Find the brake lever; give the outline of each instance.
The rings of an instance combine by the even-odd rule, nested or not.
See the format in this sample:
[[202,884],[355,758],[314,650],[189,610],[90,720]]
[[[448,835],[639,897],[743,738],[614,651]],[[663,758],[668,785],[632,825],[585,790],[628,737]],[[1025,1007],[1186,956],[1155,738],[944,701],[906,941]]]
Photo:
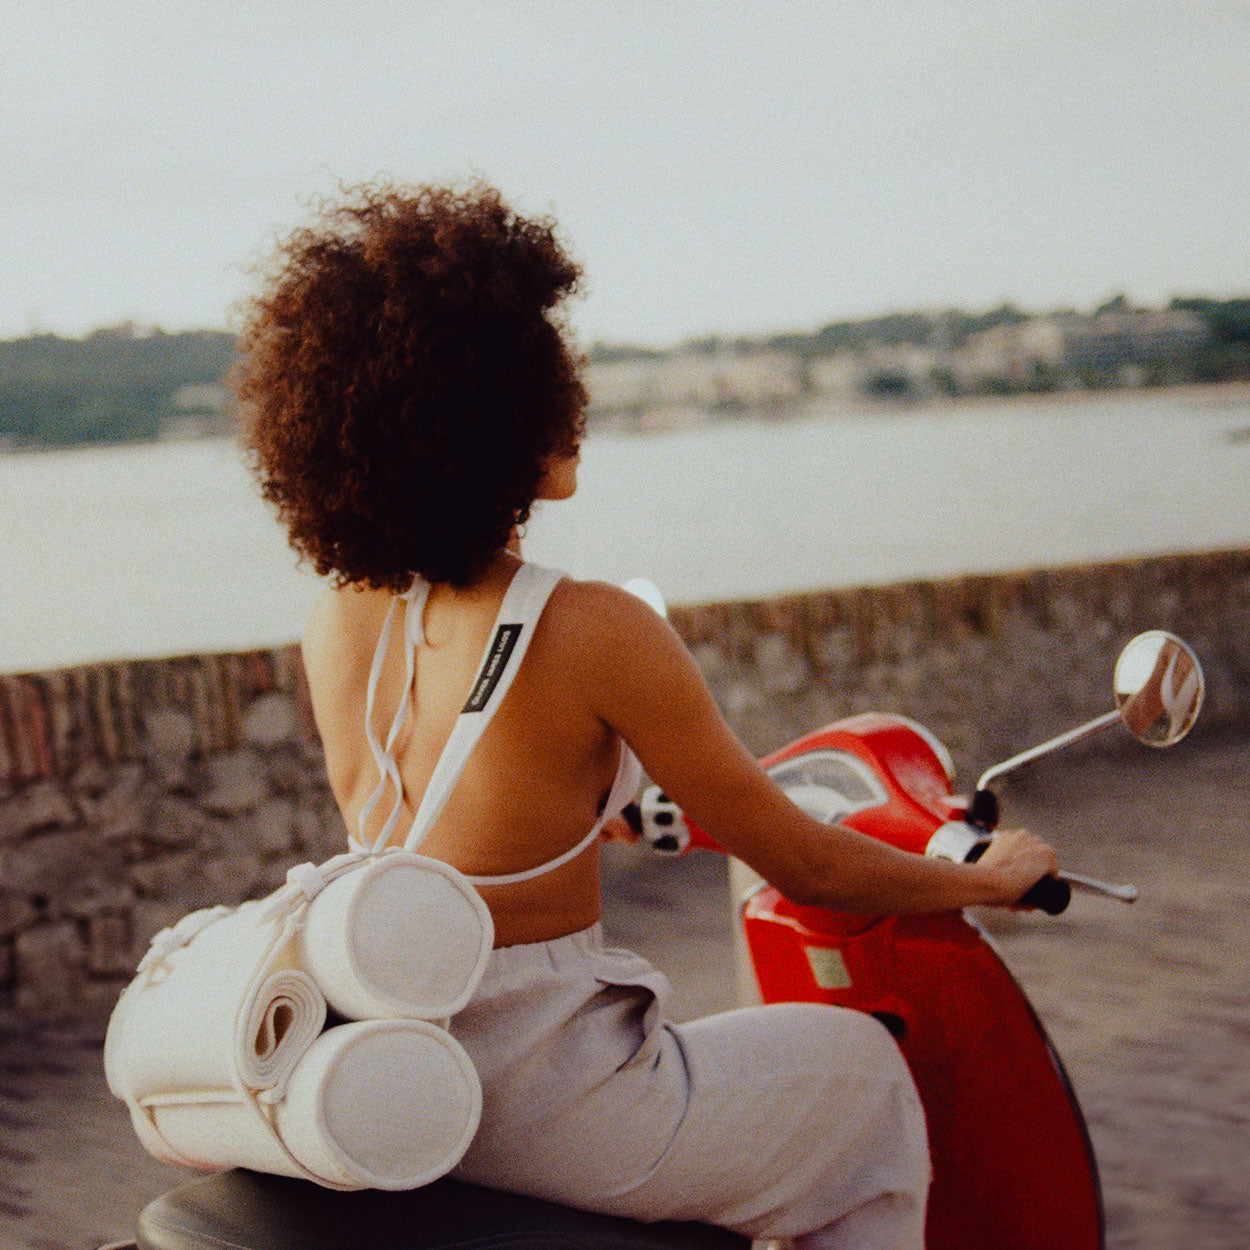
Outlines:
[[1115,899],[1125,903],[1131,903],[1137,900],[1139,893],[1137,887],[1130,885],[1120,885],[1104,882],[1079,874],[1061,871],[1056,875],[1077,889]]

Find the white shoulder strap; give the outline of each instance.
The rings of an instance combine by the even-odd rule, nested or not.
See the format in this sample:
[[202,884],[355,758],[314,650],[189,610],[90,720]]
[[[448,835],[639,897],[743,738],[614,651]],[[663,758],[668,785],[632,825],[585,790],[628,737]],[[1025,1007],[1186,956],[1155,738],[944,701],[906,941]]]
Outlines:
[[436,822],[461,775],[476,744],[504,698],[520,666],[548,598],[564,573],[524,562],[516,572],[503,599],[481,667],[466,702],[434,770],[403,846],[412,852]]

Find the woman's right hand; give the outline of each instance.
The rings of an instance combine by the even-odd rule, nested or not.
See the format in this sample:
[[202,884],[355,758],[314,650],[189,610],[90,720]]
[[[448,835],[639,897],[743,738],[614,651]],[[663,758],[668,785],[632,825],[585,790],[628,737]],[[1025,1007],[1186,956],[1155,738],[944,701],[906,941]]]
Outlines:
[[1057,859],[1054,851],[1046,842],[1024,829],[998,831],[976,863],[979,867],[993,871],[1001,895],[991,900],[991,906],[1017,906],[1021,898],[1042,878],[1057,873]]

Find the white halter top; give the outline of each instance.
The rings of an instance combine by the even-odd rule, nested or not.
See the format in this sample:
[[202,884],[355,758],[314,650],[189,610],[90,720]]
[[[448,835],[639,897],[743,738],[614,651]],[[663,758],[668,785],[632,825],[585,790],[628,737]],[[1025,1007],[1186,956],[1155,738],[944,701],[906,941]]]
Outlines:
[[[441,814],[475,746],[505,696],[519,668],[549,596],[564,573],[525,562],[517,570],[501,604],[484,657],[466,703],[437,762],[403,844],[405,850],[415,851]],[[430,584],[418,576],[409,590],[393,598],[380,633],[369,675],[366,698],[366,737],[379,772],[379,782],[361,810],[358,821],[358,837],[348,839],[353,849],[379,851],[389,842],[401,815],[404,793],[393,746],[410,712],[411,688],[415,672],[415,649],[425,643],[422,620]],[[473,885],[504,885],[534,879],[573,860],[595,841],[607,820],[620,812],[636,792],[643,772],[637,759],[622,740],[617,774],[596,824],[577,844],[545,863],[514,873],[466,877]],[[404,694],[383,745],[373,728],[373,713],[379,677],[400,602],[404,605],[404,631],[406,670]],[[386,821],[370,844],[365,832],[368,821],[390,782],[397,796]]]

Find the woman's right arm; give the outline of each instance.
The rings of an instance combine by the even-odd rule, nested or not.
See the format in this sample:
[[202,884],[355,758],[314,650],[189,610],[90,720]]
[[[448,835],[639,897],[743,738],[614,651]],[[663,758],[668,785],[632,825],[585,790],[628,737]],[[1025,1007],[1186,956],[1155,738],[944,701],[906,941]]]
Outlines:
[[738,741],[722,717],[688,651],[668,623],[630,593],[602,583],[577,583],[568,605],[573,671],[591,708],[634,749],[651,778],[704,830],[794,901],[865,914],[899,914],[947,910],[978,904],[1012,905],[1041,877],[1056,870],[1054,854],[1046,844],[1022,830],[1000,834],[978,863],[965,865],[907,853],[843,827],[818,823],[793,804]]

